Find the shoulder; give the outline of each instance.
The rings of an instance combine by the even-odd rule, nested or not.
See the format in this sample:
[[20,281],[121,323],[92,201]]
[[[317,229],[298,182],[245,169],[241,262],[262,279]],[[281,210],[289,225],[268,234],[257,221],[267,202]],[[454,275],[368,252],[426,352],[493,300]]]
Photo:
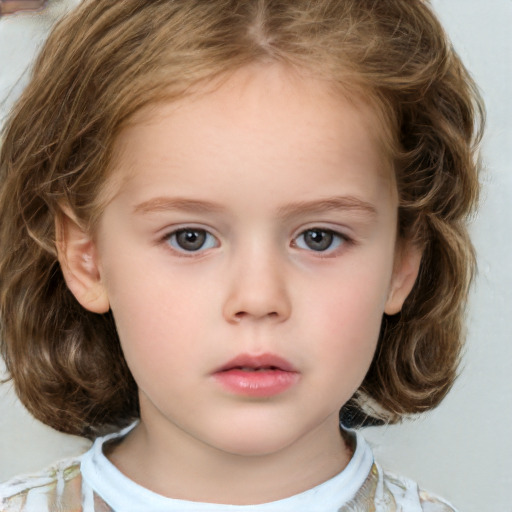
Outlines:
[[420,489],[417,483],[410,479],[383,470],[379,463],[375,461],[373,452],[369,444],[360,432],[351,430],[349,434],[356,437],[356,446],[354,457],[363,452],[370,454],[370,464],[362,466],[364,470],[363,484],[359,483],[358,490],[346,508],[339,509],[340,511],[365,510],[373,510],[377,512],[458,512],[453,506],[443,499],[433,494]]
[[375,462],[373,452],[369,444],[360,432],[352,430],[346,432],[356,441],[354,454],[351,462],[347,468],[354,463],[357,458],[362,458],[361,454],[365,454],[365,463],[358,466],[360,475],[358,479],[357,490],[350,501],[340,509],[340,512],[371,510],[377,512],[458,512],[455,508],[446,501],[435,495],[420,489],[415,481],[383,470],[379,463]]
[[0,512],[50,512],[56,510],[68,511],[80,509],[82,490],[82,481],[80,469],[80,457],[61,461],[49,468],[36,474],[17,477],[0,485]]
[[396,510],[403,510],[407,512],[458,512],[453,506],[443,499],[426,491],[419,489],[417,483],[407,478],[383,471],[376,463],[373,470],[378,473],[378,481],[380,480],[382,487],[384,496],[386,495],[395,502],[397,506]]

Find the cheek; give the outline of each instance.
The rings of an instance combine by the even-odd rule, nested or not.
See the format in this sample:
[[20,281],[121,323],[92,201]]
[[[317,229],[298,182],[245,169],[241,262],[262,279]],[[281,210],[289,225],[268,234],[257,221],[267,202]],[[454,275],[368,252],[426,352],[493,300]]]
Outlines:
[[319,331],[327,330],[330,335],[338,334],[348,341],[352,339],[362,341],[369,338],[368,334],[378,331],[384,311],[391,277],[391,271],[367,270],[365,266],[361,268],[350,267],[343,272],[337,272],[332,275],[326,275],[312,287],[305,283],[309,290],[302,290],[300,294],[309,298],[304,307]]
[[323,298],[309,301],[304,308],[308,313],[309,320],[307,326],[309,339],[316,339],[312,346],[317,358],[322,360],[326,371],[335,382],[339,382],[341,386],[349,385],[351,390],[355,391],[366,374],[374,354],[379,337],[387,289],[378,282],[379,278],[367,272],[347,274],[346,279],[332,279],[322,293],[318,290],[310,296]]
[[323,352],[326,358],[332,356],[336,362],[334,363],[342,367],[343,372],[356,375],[363,373],[364,375],[372,359],[378,341],[382,319],[380,308],[370,307],[375,305],[354,301],[340,301],[339,303],[333,302],[323,316],[322,322],[325,335]]
[[[144,374],[169,375],[171,364],[173,375],[179,376],[180,371],[184,371],[185,366],[179,362],[194,360],[194,344],[182,340],[204,339],[204,333],[200,331],[208,324],[207,318],[212,315],[211,301],[204,289],[194,285],[186,276],[176,274],[169,278],[151,270],[149,265],[147,271],[140,272],[132,265],[132,273],[121,275],[116,273],[110,274],[109,287],[112,309],[125,357],[138,383],[140,379],[144,380]],[[125,275],[131,276],[128,282]]]

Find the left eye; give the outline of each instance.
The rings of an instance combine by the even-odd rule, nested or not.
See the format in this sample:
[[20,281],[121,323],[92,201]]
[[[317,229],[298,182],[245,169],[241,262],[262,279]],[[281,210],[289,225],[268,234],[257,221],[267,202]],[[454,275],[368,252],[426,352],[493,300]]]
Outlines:
[[325,252],[334,250],[340,246],[345,240],[343,236],[331,230],[316,228],[312,228],[301,233],[294,241],[294,245],[302,249],[311,250],[317,252]]
[[170,233],[166,238],[168,244],[174,249],[180,252],[194,252],[203,251],[207,249],[213,248],[218,246],[218,242],[214,236],[206,230],[197,228],[183,228]]

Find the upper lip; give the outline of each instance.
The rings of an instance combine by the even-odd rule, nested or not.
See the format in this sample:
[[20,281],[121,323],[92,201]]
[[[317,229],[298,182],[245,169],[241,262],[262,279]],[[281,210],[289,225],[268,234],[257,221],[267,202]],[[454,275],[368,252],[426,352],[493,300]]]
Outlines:
[[214,373],[217,373],[239,368],[249,368],[260,369],[265,368],[291,372],[295,372],[297,371],[291,363],[282,357],[268,353],[257,355],[241,354],[232,359],[215,371]]

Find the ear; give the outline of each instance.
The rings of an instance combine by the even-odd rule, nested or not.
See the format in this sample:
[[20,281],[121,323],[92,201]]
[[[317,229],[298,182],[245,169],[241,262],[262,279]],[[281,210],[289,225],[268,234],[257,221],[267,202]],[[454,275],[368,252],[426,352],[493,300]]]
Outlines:
[[389,292],[385,307],[385,313],[389,315],[397,314],[401,311],[403,304],[413,287],[419,271],[422,255],[422,249],[411,242],[405,241],[397,248],[395,259],[394,269]]
[[86,309],[95,313],[106,313],[109,309],[109,300],[99,272],[97,253],[95,245],[91,235],[82,228],[69,208],[61,208],[61,212],[57,215],[55,220],[57,253],[59,261],[67,286],[81,305]]

